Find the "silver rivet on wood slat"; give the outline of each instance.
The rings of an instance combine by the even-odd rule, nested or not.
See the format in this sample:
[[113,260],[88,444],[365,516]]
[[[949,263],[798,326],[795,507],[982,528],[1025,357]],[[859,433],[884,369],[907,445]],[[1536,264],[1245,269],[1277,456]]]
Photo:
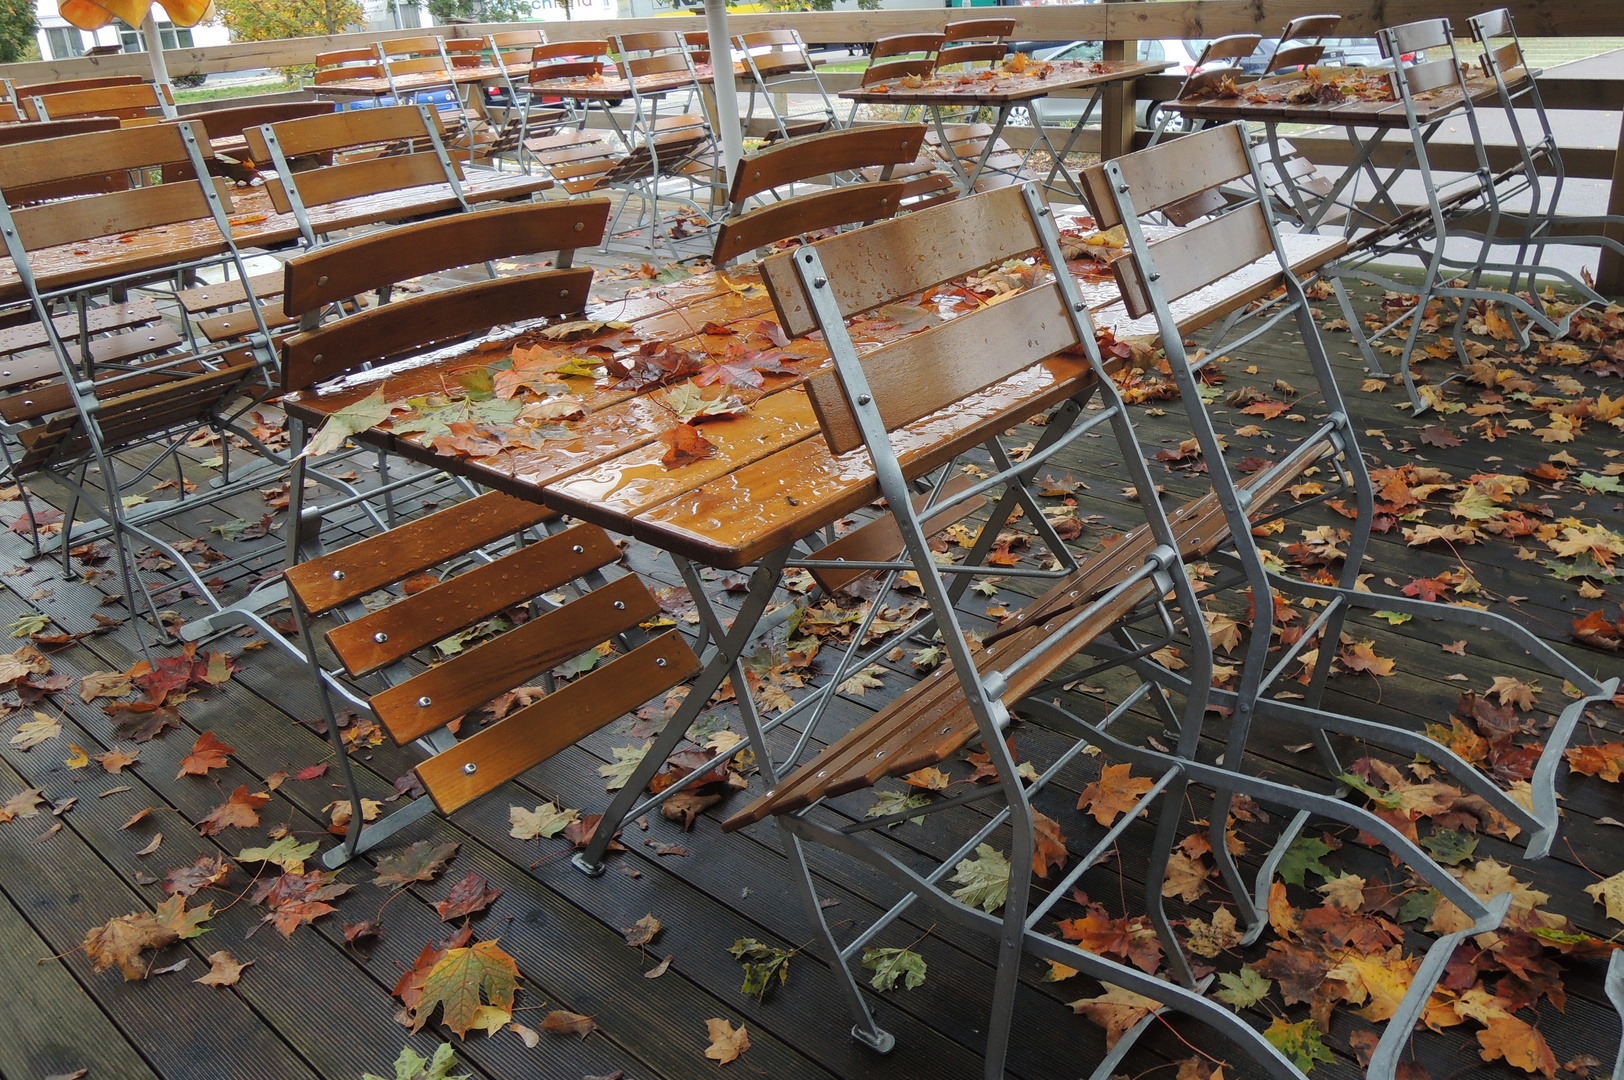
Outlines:
[[625,606],[624,602],[620,601],[615,601],[612,606],[617,610],[624,610]]
[[574,545],[571,549],[573,553],[578,554],[584,553],[584,549],[582,545]]
[[329,279],[327,275],[322,275],[318,278],[317,285],[322,286],[327,284]]
[[417,699],[417,704],[419,708],[429,708],[432,704],[432,699],[427,696],[422,696]]
[[474,775],[477,771],[477,766],[474,762],[464,763],[463,772],[467,775]]
[[388,642],[388,635],[383,632],[374,633],[373,640],[377,643],[382,644]]
[[659,657],[655,662],[657,667],[663,668],[667,666],[667,660],[663,657]]
[[872,400],[870,396],[866,394],[858,395],[857,402],[858,406],[867,406]]
[[341,581],[345,579],[346,575],[344,571],[340,570],[335,570],[330,574],[333,580]]
[[875,758],[880,760],[886,756],[886,750],[876,751]]

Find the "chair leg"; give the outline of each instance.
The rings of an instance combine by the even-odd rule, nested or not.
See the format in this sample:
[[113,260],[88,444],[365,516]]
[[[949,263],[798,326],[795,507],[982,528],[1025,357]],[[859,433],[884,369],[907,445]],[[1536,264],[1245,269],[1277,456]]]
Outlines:
[[790,865],[791,873],[800,894],[810,922],[828,950],[830,965],[853,1020],[851,1032],[853,1039],[879,1053],[887,1053],[896,1045],[894,1036],[877,1025],[845,958],[841,947],[833,935],[816,892],[811,873],[798,837],[788,830],[780,818],[779,831]]

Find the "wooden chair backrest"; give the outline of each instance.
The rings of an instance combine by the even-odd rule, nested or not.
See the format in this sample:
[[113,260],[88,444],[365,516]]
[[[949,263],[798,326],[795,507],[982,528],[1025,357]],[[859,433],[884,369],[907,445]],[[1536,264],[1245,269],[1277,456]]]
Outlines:
[[928,77],[934,72],[936,64],[934,57],[919,59],[909,59],[879,62],[871,62],[861,75],[861,85],[866,86],[882,83],[909,76]]
[[455,62],[470,55],[477,55],[486,51],[490,47],[487,38],[446,38],[443,42],[443,47],[446,54]]
[[635,52],[656,53],[672,50],[682,50],[687,47],[683,34],[675,31],[651,31],[639,33],[616,35],[612,39],[617,53],[622,56]]
[[[1138,318],[1153,313],[1148,286],[1152,272],[1168,304],[1276,252],[1261,203],[1255,199],[1182,230],[1150,246],[1155,268],[1144,266],[1130,247],[1111,263],[1129,315]],[[1144,216],[1252,173],[1244,124],[1234,123],[1208,128],[1196,134],[1115,159],[1135,211]],[[1103,194],[1112,208],[1104,220],[1121,221],[1111,196],[1103,164],[1088,167],[1088,191]]]
[[822,175],[852,171],[863,168],[893,166],[911,163],[918,157],[926,132],[925,124],[899,124],[874,125],[822,133],[776,142],[742,158],[736,168],[728,199],[735,206],[750,197],[769,190]]
[[[799,310],[810,305],[790,260],[807,260],[817,251],[828,288],[843,318],[949,280],[980,267],[1030,255],[1042,242],[1022,189],[1012,185],[849,232],[766,260],[762,267],[784,328],[800,322]],[[1059,286],[1052,280],[999,304],[985,307],[863,355],[862,364],[873,399],[888,432],[913,422],[1079,343]],[[863,439],[837,371],[830,369],[813,376],[805,385],[830,451],[838,456],[863,446]]]
[[951,21],[946,24],[943,33],[944,39],[949,42],[968,41],[1002,40],[1011,36],[1015,32],[1016,20],[1012,18],[971,18]]
[[689,57],[684,53],[680,51],[659,53],[651,55],[629,57],[622,55],[619,61],[624,76],[634,84],[640,79],[646,79],[669,73],[691,74],[692,70]]
[[400,226],[312,249],[284,263],[283,309],[290,315],[300,315],[328,304],[429,273],[503,258],[595,246],[602,240],[609,210],[609,201],[601,198],[501,206]]
[[528,81],[532,83],[541,83],[561,79],[590,78],[604,74],[604,61],[599,59],[543,61],[535,62],[529,73]]
[[1277,50],[1266,63],[1262,74],[1267,75],[1286,70],[1292,70],[1315,65],[1321,60],[1325,52],[1325,46],[1321,44],[1305,44]]
[[1211,63],[1242,58],[1251,55],[1262,41],[1261,34],[1234,34],[1211,40],[1202,50],[1194,67],[1200,69]]
[[901,180],[887,180],[843,186],[773,202],[727,219],[720,224],[711,259],[714,266],[721,266],[743,254],[789,238],[847,225],[880,221],[895,216],[908,184]]
[[143,76],[131,75],[127,76],[110,76],[65,80],[43,83],[13,86],[13,93],[16,101],[29,97],[108,87],[138,84],[146,81]]
[[1514,34],[1514,25],[1510,11],[1506,7],[1483,12],[1470,17],[1469,21],[1475,40],[1485,45],[1493,38]]
[[1452,31],[1448,18],[1432,18],[1383,29],[1377,32],[1377,39],[1384,56],[1391,60],[1401,55],[1430,49],[1450,46],[1452,42]]
[[317,54],[312,82],[317,85],[357,78],[380,78],[384,73],[382,57],[377,45],[364,48],[340,50]]
[[490,34],[486,40],[493,51],[505,54],[510,51],[532,49],[549,44],[544,30],[538,28]]
[[873,61],[886,57],[925,53],[933,56],[941,47],[945,39],[945,34],[930,32],[919,32],[885,36],[875,40],[870,56]]
[[594,39],[551,42],[533,47],[531,54],[531,62],[539,64],[543,62],[564,60],[589,59],[595,60],[600,63],[607,63],[609,46],[607,41]]
[[1406,85],[1409,95],[1414,96],[1449,86],[1459,86],[1462,80],[1462,70],[1452,55],[1403,67],[1399,75]]
[[[156,170],[175,163],[189,161],[183,131],[190,128],[205,162],[211,156],[207,142],[191,124],[177,123],[66,136],[48,143],[21,143],[0,147],[0,191],[10,200],[12,193],[97,175]],[[203,219],[212,222],[212,212],[204,188],[196,180],[111,191],[93,189],[82,196],[13,211],[13,220],[23,247],[31,251],[150,227]]]
[[442,39],[431,34],[416,37],[379,41],[379,49],[386,61],[398,57],[406,57],[426,55],[440,55],[442,51]]
[[742,35],[734,39],[735,45],[747,54],[750,67],[764,77],[815,70],[811,59],[798,35],[793,30],[774,30]]
[[[479,729],[417,767],[417,776],[442,812],[450,813],[671,688],[699,670],[699,662],[680,635],[670,631],[550,692],[545,698]],[[626,574],[374,695],[370,703],[380,723],[403,745],[629,629],[658,612],[658,602],[638,577]],[[335,654],[351,672],[377,670],[464,628],[562,587],[618,560],[620,550],[600,527],[582,524],[518,549],[336,628],[326,636]],[[356,567],[360,582],[378,581],[369,568],[389,567],[387,583],[420,574],[552,516],[539,506],[493,492],[289,569],[288,585],[299,602],[322,596],[329,608],[364,594],[351,588],[335,602],[332,582],[347,582],[347,568]]]
[[1283,30],[1280,39],[1281,44],[1293,41],[1312,39],[1317,41],[1331,34],[1339,25],[1343,17],[1339,14],[1303,15],[1292,19]]
[[356,154],[354,158],[269,179],[265,187],[279,213],[293,211],[287,188],[290,184],[306,208],[390,191],[463,179],[461,167],[456,161],[442,162],[439,155],[428,148],[431,130],[438,135],[438,117],[424,107],[407,105],[318,115],[263,126],[245,131],[251,158],[257,161],[274,161],[265,132],[272,132],[287,159],[383,146],[395,152],[380,155]]
[[[166,89],[146,83],[132,83],[43,95],[24,100],[24,109],[32,120],[59,120],[90,116],[114,116],[130,118],[152,115],[154,110],[161,114],[166,104],[173,105]],[[38,107],[43,107],[44,115],[40,115]]]

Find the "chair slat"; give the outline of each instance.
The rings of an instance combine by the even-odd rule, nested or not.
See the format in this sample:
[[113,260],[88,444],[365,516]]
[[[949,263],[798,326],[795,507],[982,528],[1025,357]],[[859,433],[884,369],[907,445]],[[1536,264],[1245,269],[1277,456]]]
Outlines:
[[960,41],[995,38],[1007,38],[1015,32],[1016,20],[1009,18],[971,18],[949,21],[944,27],[943,38],[947,41]]
[[[1160,289],[1170,303],[1274,252],[1260,205],[1254,202],[1222,216],[1187,229],[1152,246]],[[1152,313],[1144,267],[1132,255],[1124,255],[1111,262],[1127,309],[1135,319]]]
[[1283,69],[1295,69],[1299,67],[1308,67],[1317,64],[1324,54],[1325,46],[1318,44],[1295,46],[1277,51],[1264,74],[1270,74]]
[[621,551],[601,528],[579,525],[507,555],[329,631],[327,641],[352,675],[365,675],[484,619],[617,560]]
[[455,289],[414,296],[346,318],[315,331],[297,335],[282,341],[283,390],[299,390],[403,351],[488,330],[492,326],[585,310],[593,273],[590,268],[545,271],[480,282]]
[[[149,127],[102,131],[72,135],[42,143],[30,142],[0,147],[0,192],[79,176],[163,166],[188,160],[187,149],[178,124],[165,124]],[[206,161],[213,155],[207,140],[200,138],[198,150]]]
[[381,723],[401,745],[431,732],[460,715],[582,653],[658,613],[660,605],[639,578],[629,574],[555,610],[543,614],[489,642],[481,644],[373,697],[370,702]]
[[1446,17],[1422,20],[1387,28],[1378,34],[1378,41],[1385,46],[1390,40],[1392,48],[1389,57],[1449,46],[1452,38],[1450,23]]
[[[843,290],[834,297],[843,315],[849,316],[881,304],[897,295],[906,295],[1036,249],[1038,242],[1018,188],[1011,187],[975,201],[975,210],[967,213],[948,205],[919,211],[885,224],[844,234],[824,242],[819,249],[826,268],[861,267],[863,274],[831,273],[831,280],[843,282]],[[772,257],[762,263],[762,276],[780,316],[783,328],[790,337],[806,336],[818,327],[805,298],[789,252]]]
[[[400,106],[338,112],[277,123],[271,126],[285,155],[292,158],[376,143],[427,137],[422,114],[416,106]],[[252,157],[257,161],[271,161],[271,154],[259,128],[250,128],[244,132]]]
[[[309,208],[344,200],[412,187],[446,183],[446,175],[437,155],[426,153],[412,153],[351,162],[295,173],[292,182],[302,202]],[[452,167],[459,180],[463,178],[460,165],[453,160]]]
[[[863,356],[863,367],[888,432],[960,400],[1076,343],[1076,336],[1059,289],[1052,283],[1017,294],[1013,299],[966,314],[924,332],[913,334]],[[834,370],[825,370],[805,384],[831,452],[839,456],[864,445],[857,421]]]
[[572,682],[547,697],[460,741],[457,746],[421,763],[415,771],[439,809],[448,814],[562,750],[696,673],[701,665],[679,633],[669,632]]
[[308,612],[318,616],[345,603],[557,516],[539,503],[491,491],[428,516],[408,522],[325,555],[286,568],[285,578]]
[[1437,60],[1426,61],[1403,68],[1402,74],[1412,95],[1424,93],[1444,87],[1455,85],[1459,82],[1460,72],[1453,57],[1445,57]]
[[741,158],[728,197],[734,203],[774,188],[818,176],[870,167],[911,163],[917,158],[927,130],[924,124],[885,124],[828,132],[774,145]]
[[[176,183],[137,188],[14,210],[13,217],[21,242],[30,251],[185,221],[211,218],[212,213],[203,190],[196,183]],[[214,251],[225,251],[227,244],[223,235]]]

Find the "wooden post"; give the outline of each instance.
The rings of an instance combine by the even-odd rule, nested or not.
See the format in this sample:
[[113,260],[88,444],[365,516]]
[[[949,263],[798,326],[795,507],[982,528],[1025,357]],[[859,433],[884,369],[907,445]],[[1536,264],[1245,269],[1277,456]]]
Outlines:
[[[1596,290],[1605,295],[1615,297],[1624,295],[1624,261],[1612,248],[1602,247],[1600,251],[1596,281]],[[1621,121],[1619,140],[1615,154],[1607,212],[1611,216],[1624,215],[1624,121]],[[1624,242],[1624,230],[1617,226],[1609,226],[1603,233],[1610,238]]]
[[[1132,150],[1135,125],[1136,100],[1134,84],[1131,80],[1111,84],[1104,89],[1101,102],[1102,108],[1100,156],[1102,160],[1120,156]],[[1102,60],[1138,60],[1138,44],[1136,40],[1107,39],[1103,43]],[[1110,3],[1124,0],[1106,0]]]

